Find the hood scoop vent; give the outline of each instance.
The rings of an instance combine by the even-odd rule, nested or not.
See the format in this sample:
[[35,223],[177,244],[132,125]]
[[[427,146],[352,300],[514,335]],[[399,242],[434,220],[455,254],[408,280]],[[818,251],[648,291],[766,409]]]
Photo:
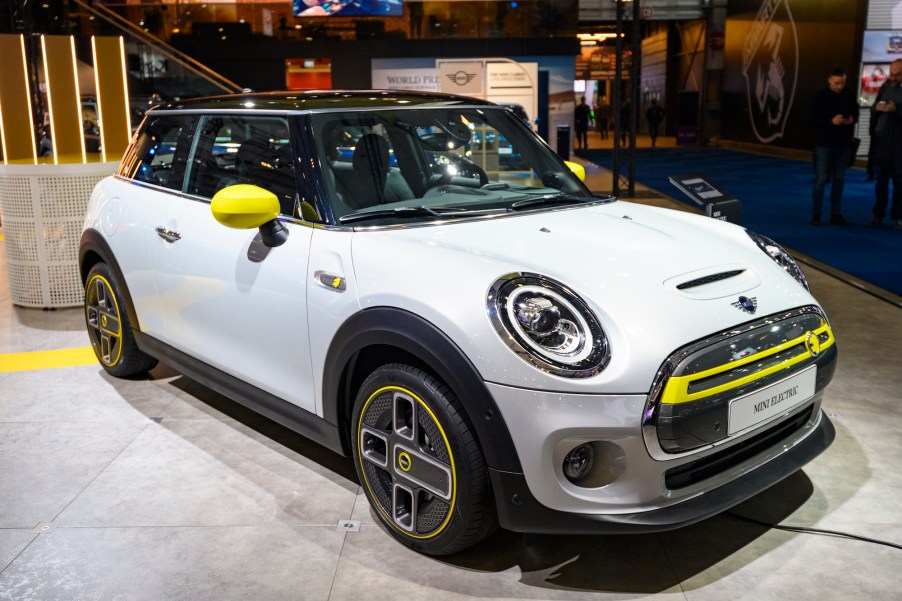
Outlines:
[[713,283],[729,279],[740,275],[746,270],[742,269],[736,269],[703,276],[680,284],[675,287],[679,290],[682,291]]

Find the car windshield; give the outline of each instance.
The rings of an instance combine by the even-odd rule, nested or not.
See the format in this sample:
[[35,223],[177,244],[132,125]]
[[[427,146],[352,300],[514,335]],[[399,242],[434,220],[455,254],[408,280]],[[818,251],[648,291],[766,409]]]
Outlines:
[[333,112],[314,114],[311,118],[334,222],[366,226],[429,221],[525,210],[542,210],[597,200],[559,157],[507,108],[489,106],[467,107],[449,106],[434,107],[359,112]]

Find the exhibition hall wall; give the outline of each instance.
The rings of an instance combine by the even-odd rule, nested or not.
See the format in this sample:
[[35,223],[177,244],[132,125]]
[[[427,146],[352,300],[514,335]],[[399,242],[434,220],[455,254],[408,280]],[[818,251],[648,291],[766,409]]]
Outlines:
[[849,85],[856,91],[862,52],[862,39],[868,0],[731,0],[728,5],[724,57],[724,76],[722,97],[723,137],[728,140],[790,148],[807,149],[812,147],[812,127],[808,116],[813,95],[825,86],[829,71],[836,66],[844,67],[849,74]]

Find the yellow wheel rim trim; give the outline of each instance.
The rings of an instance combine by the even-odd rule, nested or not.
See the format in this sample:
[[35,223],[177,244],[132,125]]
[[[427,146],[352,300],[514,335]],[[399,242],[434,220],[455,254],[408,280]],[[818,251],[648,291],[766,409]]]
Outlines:
[[[111,358],[110,362],[104,361],[102,357],[102,349],[98,349],[99,342],[95,338],[93,334],[91,337],[92,345],[95,349],[96,359],[108,367],[112,367],[116,365],[121,357],[122,345],[122,323],[121,314],[118,305],[118,301],[115,296],[111,285],[107,279],[99,275],[95,275],[88,283],[86,290],[90,290],[95,285],[95,281],[99,279],[103,282],[107,289],[109,298],[115,311],[116,317],[119,324],[118,339],[119,342],[115,358]],[[104,320],[106,317],[101,315],[99,319]],[[103,323],[97,325],[103,327]]]
[[[444,530],[453,515],[456,504],[456,494],[457,490],[456,479],[456,469],[453,456],[447,436],[434,413],[424,401],[410,390],[397,386],[384,386],[370,395],[360,413],[361,420],[358,421],[357,435],[358,455],[358,462],[363,466],[363,458],[360,451],[360,440],[362,420],[371,401],[383,392],[391,390],[401,392],[410,396],[429,414],[439,431],[441,435],[448,453],[452,476],[452,487],[451,504],[444,522],[431,534],[422,536],[413,534],[398,527],[391,517],[387,515],[379,503],[374,503],[387,522],[398,531],[409,537],[419,539],[428,539],[436,536]],[[376,498],[367,478],[365,470],[361,470],[364,482],[372,498]]]

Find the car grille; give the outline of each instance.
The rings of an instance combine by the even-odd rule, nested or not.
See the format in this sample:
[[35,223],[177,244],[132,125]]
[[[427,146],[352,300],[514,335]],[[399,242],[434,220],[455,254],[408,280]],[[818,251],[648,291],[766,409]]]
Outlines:
[[813,407],[810,405],[800,412],[746,441],[742,444],[729,447],[724,450],[694,461],[673,468],[665,472],[665,486],[670,490],[675,490],[695,484],[738,465],[771,447],[805,427],[812,417]]
[[817,365],[816,391],[821,390],[832,378],[836,354],[835,341],[830,327],[821,311],[813,306],[769,316],[730,330],[722,332],[678,350],[669,357],[662,366],[647,400],[643,423],[643,432],[650,451],[655,458],[664,459],[669,455],[691,452],[727,439],[730,401],[781,381],[812,366]]

